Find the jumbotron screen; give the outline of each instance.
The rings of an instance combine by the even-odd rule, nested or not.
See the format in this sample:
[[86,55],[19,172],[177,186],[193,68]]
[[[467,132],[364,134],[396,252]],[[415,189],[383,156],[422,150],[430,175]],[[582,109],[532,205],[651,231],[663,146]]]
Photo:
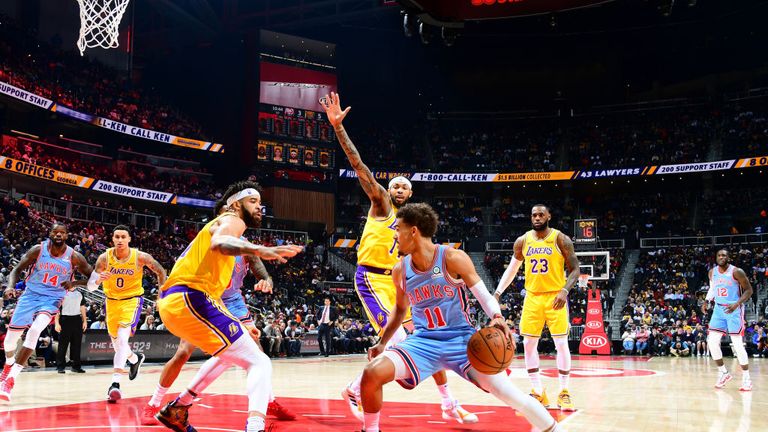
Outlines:
[[[259,159],[279,163],[291,163],[295,165],[305,165],[310,167],[333,168],[335,160],[335,152],[329,147],[334,141],[333,129],[320,110],[319,99],[337,89],[337,78],[335,73],[300,67],[261,61],[260,68],[259,149]],[[300,152],[292,157],[285,157],[296,152]]]

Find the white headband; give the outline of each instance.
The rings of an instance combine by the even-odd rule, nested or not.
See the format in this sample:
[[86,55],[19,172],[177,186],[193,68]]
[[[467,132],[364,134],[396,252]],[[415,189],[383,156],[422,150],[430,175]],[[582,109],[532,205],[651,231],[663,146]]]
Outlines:
[[260,193],[256,189],[252,188],[247,188],[228,198],[226,202],[228,208],[235,202],[248,197],[255,196],[259,196],[260,198]]
[[390,180],[389,185],[388,183],[388,188],[391,189],[394,184],[399,183],[403,183],[407,185],[408,185],[409,189],[412,189],[412,185],[409,179],[406,178],[402,176],[398,176]]

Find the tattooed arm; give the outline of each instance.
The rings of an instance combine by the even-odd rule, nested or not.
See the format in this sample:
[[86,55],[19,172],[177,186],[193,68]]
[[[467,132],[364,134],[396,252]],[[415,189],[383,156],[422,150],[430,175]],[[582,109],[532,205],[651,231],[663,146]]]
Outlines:
[[148,267],[156,276],[158,280],[158,285],[161,286],[164,284],[167,278],[167,272],[158,261],[153,258],[150,254],[143,252],[139,252],[139,256],[138,258],[140,267]]
[[377,182],[370,169],[364,164],[358,151],[348,135],[342,124],[344,119],[351,108],[349,107],[342,111],[340,101],[339,95],[333,92],[329,96],[322,99],[321,104],[325,110],[330,123],[333,125],[335,132],[340,144],[357,176],[364,191],[371,201],[371,205],[370,214],[374,217],[387,217],[391,211],[391,202],[388,191],[380,184]]

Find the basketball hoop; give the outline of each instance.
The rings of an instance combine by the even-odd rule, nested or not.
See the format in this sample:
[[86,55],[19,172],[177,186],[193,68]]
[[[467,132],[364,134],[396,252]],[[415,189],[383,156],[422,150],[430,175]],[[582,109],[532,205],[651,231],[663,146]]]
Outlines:
[[80,8],[80,16],[81,24],[77,45],[82,56],[87,48],[93,48],[100,47],[106,49],[118,47],[119,26],[120,22],[130,0],[77,0]]
[[590,276],[591,275],[585,274],[581,274],[579,275],[578,284],[579,288],[583,289],[587,289]]

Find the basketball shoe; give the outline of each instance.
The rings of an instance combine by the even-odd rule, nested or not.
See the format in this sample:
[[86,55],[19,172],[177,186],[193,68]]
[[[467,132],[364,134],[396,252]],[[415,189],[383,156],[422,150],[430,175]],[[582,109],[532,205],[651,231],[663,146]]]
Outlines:
[[141,367],[145,359],[145,355],[141,353],[137,354],[138,359],[136,363],[132,364],[130,364],[129,375],[129,380],[134,380],[138,375]]
[[156,425],[160,423],[155,417],[162,407],[158,406],[153,406],[148,404],[144,406],[142,413],[141,422],[142,425]]
[[0,400],[10,402],[11,395],[15,382],[15,378],[7,378],[0,382]]
[[5,381],[7,378],[11,370],[12,366],[6,364],[3,368],[2,373],[0,373],[0,381]]
[[364,418],[362,404],[361,406],[359,395],[357,395],[347,386],[342,392],[342,398],[347,401],[350,411],[355,418],[360,422],[364,422]]
[[752,384],[751,380],[747,380],[743,381],[741,386],[739,389],[739,391],[744,392],[750,392],[752,389]]
[[545,408],[549,408],[549,401],[545,389],[543,389],[541,394],[538,394],[533,388],[530,393],[531,398],[532,397],[541,403]]
[[722,389],[727,383],[733,379],[733,377],[730,373],[726,372],[724,373],[720,373],[718,379],[718,380],[715,385],[715,388],[720,389]]
[[188,419],[188,411],[191,405],[178,405],[178,400],[170,402],[156,414],[155,418],[167,427],[177,432],[196,432],[196,429],[189,424]]
[[268,404],[267,415],[276,417],[279,421],[292,421],[296,419],[296,415],[292,412],[278,403],[277,401],[273,401]]
[[115,383],[113,382],[109,388],[108,391],[108,402],[111,403],[115,403],[122,398],[122,394],[121,392],[119,383]]
[[452,419],[456,421],[461,424],[473,424],[479,422],[478,417],[474,414],[464,409],[459,405],[458,401],[453,401],[450,407],[442,407],[442,417],[444,420],[448,420]]
[[576,410],[570,396],[568,390],[564,389],[558,394],[557,404],[561,411],[566,411],[571,412]]

